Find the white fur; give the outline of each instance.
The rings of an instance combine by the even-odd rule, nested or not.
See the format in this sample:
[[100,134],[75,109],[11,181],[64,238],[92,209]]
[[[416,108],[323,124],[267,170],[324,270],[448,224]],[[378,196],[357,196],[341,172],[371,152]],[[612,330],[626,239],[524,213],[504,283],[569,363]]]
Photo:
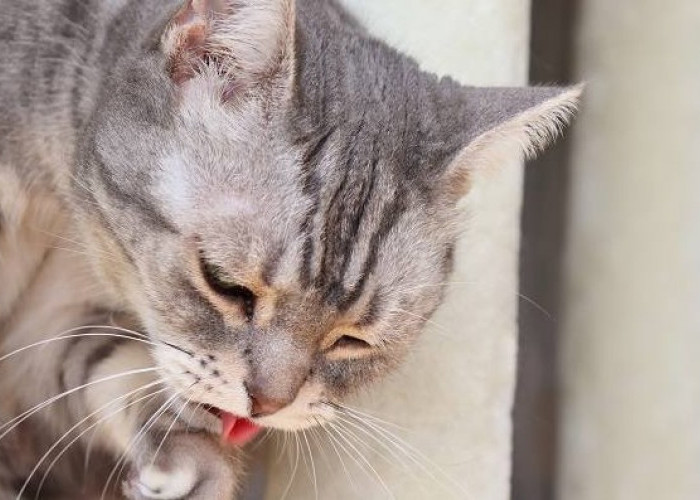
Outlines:
[[[157,377],[151,373],[135,375],[127,378],[118,378],[87,388],[85,392],[85,400],[89,408],[104,409],[95,419],[105,418],[104,422],[97,427],[98,435],[103,443],[115,452],[120,454],[127,450],[133,437],[138,431],[142,422],[143,415],[139,414],[140,405],[115,413],[116,408],[109,403],[120,395],[127,394],[154,381]],[[91,379],[96,380],[108,379],[116,375],[130,371],[151,368],[154,364],[143,344],[134,342],[119,347],[113,355],[96,367]],[[144,396],[163,387],[158,386],[138,394],[133,399]],[[127,406],[127,402],[121,400],[116,403],[117,408]]]
[[185,497],[195,487],[197,479],[197,469],[194,463],[190,460],[186,463],[180,463],[175,471],[164,471],[155,466],[148,466],[141,470],[138,479],[137,486],[140,492],[145,498],[157,500],[173,500]]

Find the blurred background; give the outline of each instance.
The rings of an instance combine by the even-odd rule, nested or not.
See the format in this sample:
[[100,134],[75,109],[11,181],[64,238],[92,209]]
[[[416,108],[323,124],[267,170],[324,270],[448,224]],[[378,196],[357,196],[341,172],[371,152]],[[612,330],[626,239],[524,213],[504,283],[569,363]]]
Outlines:
[[588,83],[582,113],[568,139],[526,168],[520,277],[521,285],[518,381],[514,418],[513,500],[593,500],[700,499],[700,3],[696,0],[531,0],[530,82],[534,83],[584,81]]

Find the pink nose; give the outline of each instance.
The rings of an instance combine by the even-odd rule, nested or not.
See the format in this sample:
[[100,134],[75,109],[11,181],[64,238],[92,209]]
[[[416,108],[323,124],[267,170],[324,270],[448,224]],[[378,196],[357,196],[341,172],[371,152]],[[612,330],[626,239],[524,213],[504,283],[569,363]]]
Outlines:
[[259,418],[275,414],[290,403],[287,401],[271,398],[259,393],[252,392],[250,395],[251,401],[251,416],[254,418]]

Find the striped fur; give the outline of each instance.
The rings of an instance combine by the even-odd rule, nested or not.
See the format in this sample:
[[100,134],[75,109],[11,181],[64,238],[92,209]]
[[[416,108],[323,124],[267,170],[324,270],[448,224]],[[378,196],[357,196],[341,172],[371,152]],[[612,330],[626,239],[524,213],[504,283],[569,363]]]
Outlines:
[[[412,61],[371,37],[331,0],[0,0],[0,329],[0,356],[19,351],[0,363],[0,436],[17,416],[45,402],[51,403],[0,438],[0,497],[98,498],[108,479],[113,483],[105,492],[117,498],[232,498],[242,478],[240,451],[225,449],[213,438],[222,424],[202,404],[252,418],[261,426],[296,431],[334,417],[333,404],[389,372],[401,362],[441,299],[460,225],[458,201],[468,193],[472,172],[545,146],[568,120],[581,89],[474,89],[425,73]],[[276,410],[251,416],[260,400]],[[85,474],[85,456],[94,455]]]

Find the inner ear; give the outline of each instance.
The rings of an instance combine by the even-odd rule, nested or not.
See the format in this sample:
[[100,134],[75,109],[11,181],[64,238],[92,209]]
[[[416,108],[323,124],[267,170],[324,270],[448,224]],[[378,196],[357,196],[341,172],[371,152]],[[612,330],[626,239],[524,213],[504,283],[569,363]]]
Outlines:
[[233,80],[238,84],[251,83],[274,76],[290,76],[294,66],[293,58],[295,17],[294,10],[294,0],[187,0],[173,17],[161,40],[162,48],[168,59],[168,68],[172,79],[178,85],[206,73]]
[[207,47],[207,40],[211,26],[208,9],[209,0],[188,0],[176,14],[163,40],[164,50],[169,59],[169,70],[171,77],[176,84],[180,84],[194,77],[202,64],[208,60]]

